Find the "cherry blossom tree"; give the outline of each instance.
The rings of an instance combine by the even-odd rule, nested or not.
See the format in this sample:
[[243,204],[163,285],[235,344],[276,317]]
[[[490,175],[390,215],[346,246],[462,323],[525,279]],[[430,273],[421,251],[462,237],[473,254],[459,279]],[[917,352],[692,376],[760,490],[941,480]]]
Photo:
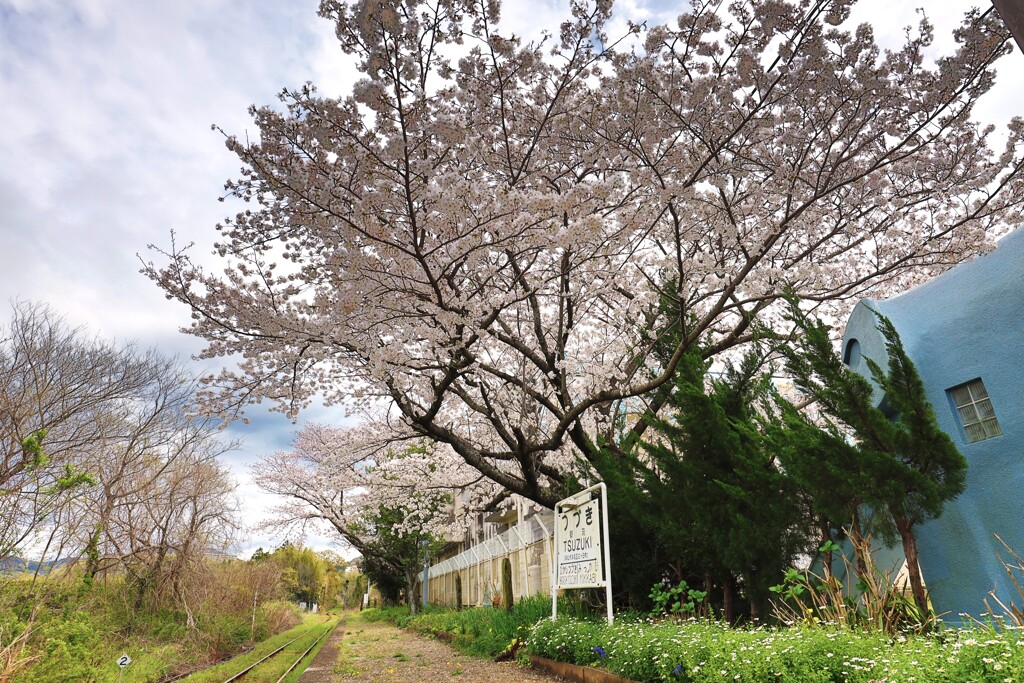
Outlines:
[[[956,51],[933,61],[926,58],[934,33],[924,18],[893,51],[878,48],[870,26],[845,26],[852,0],[697,1],[672,26],[630,26],[622,36],[610,36],[611,1],[572,0],[568,18],[555,32],[533,41],[500,33],[497,0],[322,0],[319,13],[334,22],[342,50],[356,60],[364,77],[347,97],[323,97],[310,85],[281,92],[282,106],[253,107],[258,139],[227,136],[227,145],[243,162],[242,176],[227,184],[227,194],[250,205],[220,226],[213,271],[174,244],[144,269],[163,290],[193,311],[190,332],[209,341],[204,355],[239,362],[209,382],[208,408],[231,417],[248,401],[269,399],[291,415],[315,397],[352,406],[391,402],[408,429],[451,450],[465,463],[505,489],[550,506],[570,480],[587,477],[598,450],[643,434],[646,422],[629,417],[662,408],[657,388],[672,379],[681,356],[699,340],[709,358],[749,341],[754,320],[775,324],[783,290],[837,312],[852,299],[900,290],[985,249],[1021,218],[1022,121],[1009,124],[1002,150],[990,147],[993,130],[972,120],[972,108],[994,81],[993,62],[1009,51],[1008,33],[994,12],[971,11],[956,34]],[[652,363],[651,348],[675,322],[685,330],[668,361]]]
[[370,421],[344,428],[309,423],[296,433],[293,450],[276,452],[263,458],[251,467],[255,483],[266,491],[281,497],[282,502],[270,510],[271,516],[262,524],[272,530],[304,535],[309,528],[326,523],[347,543],[364,554],[371,553],[374,539],[368,520],[378,514],[379,508],[402,509],[404,522],[394,533],[421,532],[441,536],[461,530],[463,520],[453,517],[454,497],[458,496],[460,508],[473,509],[484,506],[500,494],[496,487],[444,445],[436,444],[412,434],[389,430],[383,422]]
[[415,610],[415,587],[421,565],[422,543],[436,547],[440,540],[464,529],[466,515],[455,515],[455,511],[470,512],[502,497],[497,487],[445,446],[388,427],[384,421],[369,421],[347,429],[309,423],[296,434],[293,451],[272,453],[251,466],[256,484],[284,499],[261,526],[274,530],[304,534],[310,525],[328,524],[345,542],[363,555],[363,572],[377,577],[390,576],[396,591],[403,584],[410,604]]

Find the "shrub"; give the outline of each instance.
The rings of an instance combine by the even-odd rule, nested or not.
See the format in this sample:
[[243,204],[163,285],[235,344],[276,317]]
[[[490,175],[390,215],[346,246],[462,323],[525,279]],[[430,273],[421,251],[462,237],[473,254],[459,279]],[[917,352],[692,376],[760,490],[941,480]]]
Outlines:
[[622,677],[645,682],[775,681],[796,683],[910,681],[957,683],[964,681],[999,682],[1024,680],[1024,639],[1019,631],[982,629],[955,630],[923,635],[902,635],[892,638],[878,632],[852,631],[848,629],[803,627],[735,629],[713,621],[616,623],[612,625],[569,619],[539,621],[530,635],[527,645],[529,653],[583,665],[599,665]]
[[406,607],[395,607],[367,610],[363,612],[363,618],[372,621],[387,621],[401,627],[432,634],[443,633],[453,634],[453,645],[462,651],[472,655],[490,657],[509,650],[516,641],[524,641],[534,624],[551,613],[551,604],[548,596],[534,596],[517,601],[510,611],[488,607],[473,607],[461,611],[441,607],[429,606],[416,616],[410,616]]
[[301,611],[295,604],[284,601],[271,601],[260,606],[257,617],[256,632],[253,636],[255,640],[262,640],[270,636],[289,629],[299,624],[301,620]]

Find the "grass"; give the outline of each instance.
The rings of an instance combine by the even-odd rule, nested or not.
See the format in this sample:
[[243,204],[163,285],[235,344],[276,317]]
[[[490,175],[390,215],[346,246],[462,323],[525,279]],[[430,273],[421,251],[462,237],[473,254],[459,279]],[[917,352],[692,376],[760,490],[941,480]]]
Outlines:
[[925,634],[901,633],[890,635],[878,629],[854,629],[829,624],[747,628],[732,628],[716,621],[652,621],[635,613],[609,626],[602,621],[564,617],[550,621],[550,601],[544,597],[524,601],[510,614],[501,609],[475,608],[460,611],[432,608],[414,617],[401,607],[363,612],[366,620],[384,620],[424,633],[450,633],[454,645],[464,653],[490,658],[518,639],[527,640],[526,652],[557,660],[601,667],[621,677],[647,683],[717,683],[721,681],[799,683],[882,683],[906,682],[965,683],[1012,683],[1024,680],[1024,629],[979,626],[968,629],[945,629]]
[[535,596],[523,599],[516,603],[511,611],[486,607],[475,607],[457,611],[449,608],[429,607],[416,616],[410,615],[406,607],[391,607],[364,611],[361,616],[368,621],[386,621],[401,627],[432,635],[447,634],[451,637],[453,646],[467,654],[482,657],[493,657],[505,651],[518,641],[524,641],[532,626],[551,613],[550,599],[545,596]]
[[68,681],[118,681],[121,671],[116,662],[123,653],[132,659],[123,672],[123,680],[138,683],[156,682],[176,673],[193,670],[219,658],[239,652],[243,645],[284,629],[299,620],[298,609],[292,604],[273,600],[259,604],[254,619],[251,599],[247,595],[238,609],[230,609],[230,598],[238,592],[228,567],[217,564],[203,575],[208,593],[206,598],[192,603],[193,624],[174,601],[146,600],[140,609],[136,590],[121,577],[115,576],[93,582],[84,582],[79,574],[69,572],[34,583],[22,576],[0,576],[0,679],[9,683],[64,683]]
[[[284,650],[281,655],[270,660],[259,668],[259,672],[253,672],[246,680],[255,682],[276,681],[292,663],[295,657],[308,647],[313,639],[332,628],[339,620],[340,616],[326,617],[322,615],[305,614],[301,624],[264,641],[248,652],[221,664],[211,667],[184,679],[188,683],[218,683],[228,678],[277,648],[294,639],[299,638]],[[303,664],[308,664],[323,645],[325,639],[303,659]],[[298,679],[305,667],[301,665],[284,681],[293,681]]]
[[[126,609],[124,600],[117,599],[118,584],[98,585],[89,590],[79,584],[54,580],[38,584],[33,590],[30,583],[18,577],[6,578],[0,581],[0,649],[10,644],[10,638],[29,631],[27,646],[16,655],[26,666],[17,666],[9,679],[15,683],[43,683],[76,680],[117,680],[120,673],[117,661],[122,654],[128,654],[132,660],[125,670],[125,679],[135,681],[154,681],[165,676],[174,668],[195,657],[195,648],[186,636],[183,615],[165,611],[149,614],[137,613]],[[38,609],[33,620],[33,605]]]

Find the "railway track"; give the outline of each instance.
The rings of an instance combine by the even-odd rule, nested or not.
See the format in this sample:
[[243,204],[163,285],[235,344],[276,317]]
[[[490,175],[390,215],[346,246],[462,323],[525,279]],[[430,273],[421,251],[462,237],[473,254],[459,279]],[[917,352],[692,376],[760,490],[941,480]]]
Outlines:
[[[261,658],[252,664],[224,680],[223,683],[234,683],[238,681],[244,681],[257,672],[271,660],[289,654],[294,656],[295,651],[285,652],[292,644],[309,637],[309,631],[287,642]],[[289,675],[316,646],[336,629],[340,623],[340,620],[315,638],[291,663],[274,683],[280,683]]]
[[[274,658],[282,658],[289,653],[285,651],[295,643],[304,639],[308,640],[318,627],[323,625],[326,621],[311,628],[275,649],[244,669],[235,673],[226,679],[214,679],[221,683],[233,683],[237,681],[244,682],[251,680]],[[336,629],[341,623],[340,618],[334,625],[329,627],[309,644],[277,680],[278,683],[288,676],[309,653],[319,643]],[[157,683],[177,683],[197,674],[202,675],[203,671],[190,671],[162,678]],[[257,679],[262,683],[269,683],[269,677],[265,675]],[[275,660],[274,668],[279,670],[279,665]],[[218,664],[223,664],[232,660],[226,659]],[[203,680],[210,680],[208,674]]]

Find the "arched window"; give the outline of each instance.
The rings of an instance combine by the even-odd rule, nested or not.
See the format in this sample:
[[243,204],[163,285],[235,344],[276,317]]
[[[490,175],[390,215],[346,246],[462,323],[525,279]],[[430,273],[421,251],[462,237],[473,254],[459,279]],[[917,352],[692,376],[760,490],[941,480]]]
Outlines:
[[847,343],[844,352],[843,360],[845,364],[851,368],[856,370],[860,364],[861,356],[860,346],[857,339],[850,339]]

